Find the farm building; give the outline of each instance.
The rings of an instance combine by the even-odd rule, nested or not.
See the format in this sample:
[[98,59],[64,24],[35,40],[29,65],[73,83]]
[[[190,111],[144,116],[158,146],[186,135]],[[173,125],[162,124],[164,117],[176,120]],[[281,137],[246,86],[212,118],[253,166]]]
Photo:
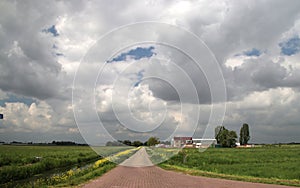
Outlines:
[[214,147],[217,142],[216,139],[204,138],[193,138],[192,141],[193,141],[193,145],[197,148],[207,148],[211,146]]
[[184,147],[188,145],[192,145],[193,141],[192,142],[192,137],[174,137],[172,140],[172,146],[174,147],[181,148],[179,147]]
[[216,143],[216,139],[199,138],[185,137],[174,137],[172,140],[172,147],[178,147],[176,148],[185,147],[191,147],[202,148],[206,148],[212,146],[214,146]]

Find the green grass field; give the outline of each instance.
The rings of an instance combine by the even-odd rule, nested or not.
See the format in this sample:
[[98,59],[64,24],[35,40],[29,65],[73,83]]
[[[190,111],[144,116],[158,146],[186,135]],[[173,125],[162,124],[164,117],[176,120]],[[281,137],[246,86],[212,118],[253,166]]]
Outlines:
[[[275,183],[291,185],[300,185],[300,146],[283,146],[279,147],[271,147],[249,148],[208,148],[205,152],[201,152],[197,149],[185,149],[180,152],[164,163],[160,164],[161,167],[176,170],[190,172],[195,175],[205,175],[213,177],[221,177],[232,179],[270,183]],[[227,177],[223,175],[232,175]],[[206,172],[212,172],[210,173],[204,173]],[[271,182],[273,178],[274,182]]]
[[[93,150],[87,146],[22,146],[4,145],[0,145],[0,185],[18,180],[27,179],[35,176],[53,171],[56,173],[65,171],[69,169],[76,168],[76,166],[83,166],[90,163],[92,164],[102,158]],[[98,169],[80,170],[80,176],[87,177],[91,177],[100,174],[115,166],[108,161],[106,161],[105,164],[109,164],[109,168]],[[113,155],[121,151],[127,150],[131,147],[97,147],[96,149],[105,156]],[[122,160],[126,158],[124,154],[123,156],[118,157],[118,159]],[[103,167],[102,163],[99,167]]]
[[[179,171],[195,175],[214,177],[246,181],[281,184],[289,185],[300,186],[300,146],[278,146],[276,147],[267,147],[240,149],[236,148],[210,148],[204,152],[201,152],[197,149],[185,149],[159,165],[166,169]],[[34,180],[34,186],[64,186],[77,185],[98,176],[115,167],[115,164],[101,159],[90,147],[82,146],[18,146],[2,145],[0,148],[0,186],[7,185],[14,188],[17,184],[10,184],[18,180],[36,176],[52,170],[63,168],[62,173],[57,173],[47,177]],[[116,159],[122,161],[136,151],[125,152],[120,152],[126,150],[132,147],[97,147],[96,150],[106,156],[116,154]],[[155,148],[147,151],[154,162],[158,162],[162,159],[167,159],[177,150],[170,149]],[[72,167],[82,163],[91,164],[88,168]],[[31,187],[31,183],[18,186],[20,187]]]

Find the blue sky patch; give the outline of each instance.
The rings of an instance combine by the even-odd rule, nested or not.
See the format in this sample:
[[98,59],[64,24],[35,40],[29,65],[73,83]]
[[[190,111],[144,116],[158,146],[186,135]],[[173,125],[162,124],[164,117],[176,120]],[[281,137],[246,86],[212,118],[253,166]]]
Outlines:
[[261,55],[263,53],[261,51],[255,48],[254,48],[250,50],[248,50],[243,52],[243,55],[248,56],[257,56],[257,57]]
[[11,94],[10,95],[9,93],[8,98],[1,100],[0,101],[0,106],[4,107],[5,105],[5,103],[16,103],[18,102],[26,104],[28,106],[29,106],[33,103],[37,103],[37,101],[31,98],[23,97],[19,97],[15,95]]
[[142,80],[144,76],[144,74],[142,74],[146,71],[144,70],[142,70],[137,73],[137,77],[138,81],[134,84],[134,87],[137,87],[140,83]]
[[59,56],[63,56],[65,55],[61,53],[57,53],[54,55]]
[[55,26],[56,25],[52,25],[50,28],[42,30],[45,31],[43,32],[50,33],[55,37],[59,36],[59,34]]
[[253,49],[242,51],[244,52],[233,55],[235,56],[249,56],[249,57],[253,56],[257,57],[261,55],[262,53],[263,52],[255,48],[251,48]]
[[154,55],[156,54],[153,52],[154,48],[155,47],[151,46],[147,48],[138,47],[127,52],[123,53],[122,53],[118,56],[114,58],[110,61],[107,61],[107,63],[109,63],[121,61],[125,61],[127,57],[129,57],[135,60],[138,60],[144,58],[149,58]]
[[297,35],[296,37],[291,38],[285,42],[279,43],[279,45],[281,48],[281,53],[285,55],[290,56],[295,54],[299,52],[300,52],[300,39]]

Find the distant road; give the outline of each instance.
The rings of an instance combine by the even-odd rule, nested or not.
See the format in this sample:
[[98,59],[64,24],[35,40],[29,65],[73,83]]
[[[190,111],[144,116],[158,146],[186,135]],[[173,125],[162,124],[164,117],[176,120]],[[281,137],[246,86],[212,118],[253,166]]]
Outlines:
[[149,157],[145,149],[146,148],[142,148],[132,156],[120,164],[120,165],[124,166],[133,167],[139,167],[154,166]]
[[139,188],[176,188],[174,187],[183,188],[189,187],[193,188],[197,187],[202,188],[287,188],[290,186],[285,186],[266,184],[243,182],[237,181],[203,177],[187,175],[180,173],[169,171],[167,171],[153,165],[148,156],[144,148],[142,148],[132,156],[126,160],[117,167],[105,174],[99,178],[92,181],[83,186],[85,188],[125,188],[132,188],[130,187]]

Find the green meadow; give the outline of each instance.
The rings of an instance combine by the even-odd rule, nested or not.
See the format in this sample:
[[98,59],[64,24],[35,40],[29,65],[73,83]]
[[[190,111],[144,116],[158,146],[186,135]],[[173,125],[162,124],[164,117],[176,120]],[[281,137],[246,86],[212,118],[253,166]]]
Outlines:
[[[152,161],[156,163],[161,161],[168,160],[158,165],[166,170],[173,170],[195,175],[237,180],[244,181],[300,186],[300,145],[288,145],[276,146],[270,145],[266,147],[244,148],[209,148],[203,152],[198,149],[193,148],[180,150],[157,148],[150,149],[146,149]],[[80,184],[99,176],[117,165],[101,157],[93,150],[87,146],[22,146],[0,145],[0,187],[20,187],[45,186],[71,186]],[[113,160],[120,161],[124,160],[136,151],[130,147],[96,147],[94,149],[105,156],[111,155]]]
[[203,152],[201,152],[197,149],[184,149],[174,156],[160,165],[162,168],[180,171],[195,175],[199,175],[213,177],[246,181],[281,184],[300,186],[300,146],[295,145],[291,146],[283,145],[281,146],[274,146],[250,148],[209,148]]
[[[115,166],[115,164],[105,159],[104,159],[88,146],[30,146],[0,145],[0,187],[14,187],[18,186],[23,187],[31,187],[31,183],[38,185],[56,185],[62,183],[66,186],[78,184],[100,175]],[[129,149],[133,147],[103,147],[94,148],[105,157],[111,155],[118,154],[113,160],[121,161],[127,158],[132,153]],[[119,153],[126,150],[127,152],[121,155]]]

